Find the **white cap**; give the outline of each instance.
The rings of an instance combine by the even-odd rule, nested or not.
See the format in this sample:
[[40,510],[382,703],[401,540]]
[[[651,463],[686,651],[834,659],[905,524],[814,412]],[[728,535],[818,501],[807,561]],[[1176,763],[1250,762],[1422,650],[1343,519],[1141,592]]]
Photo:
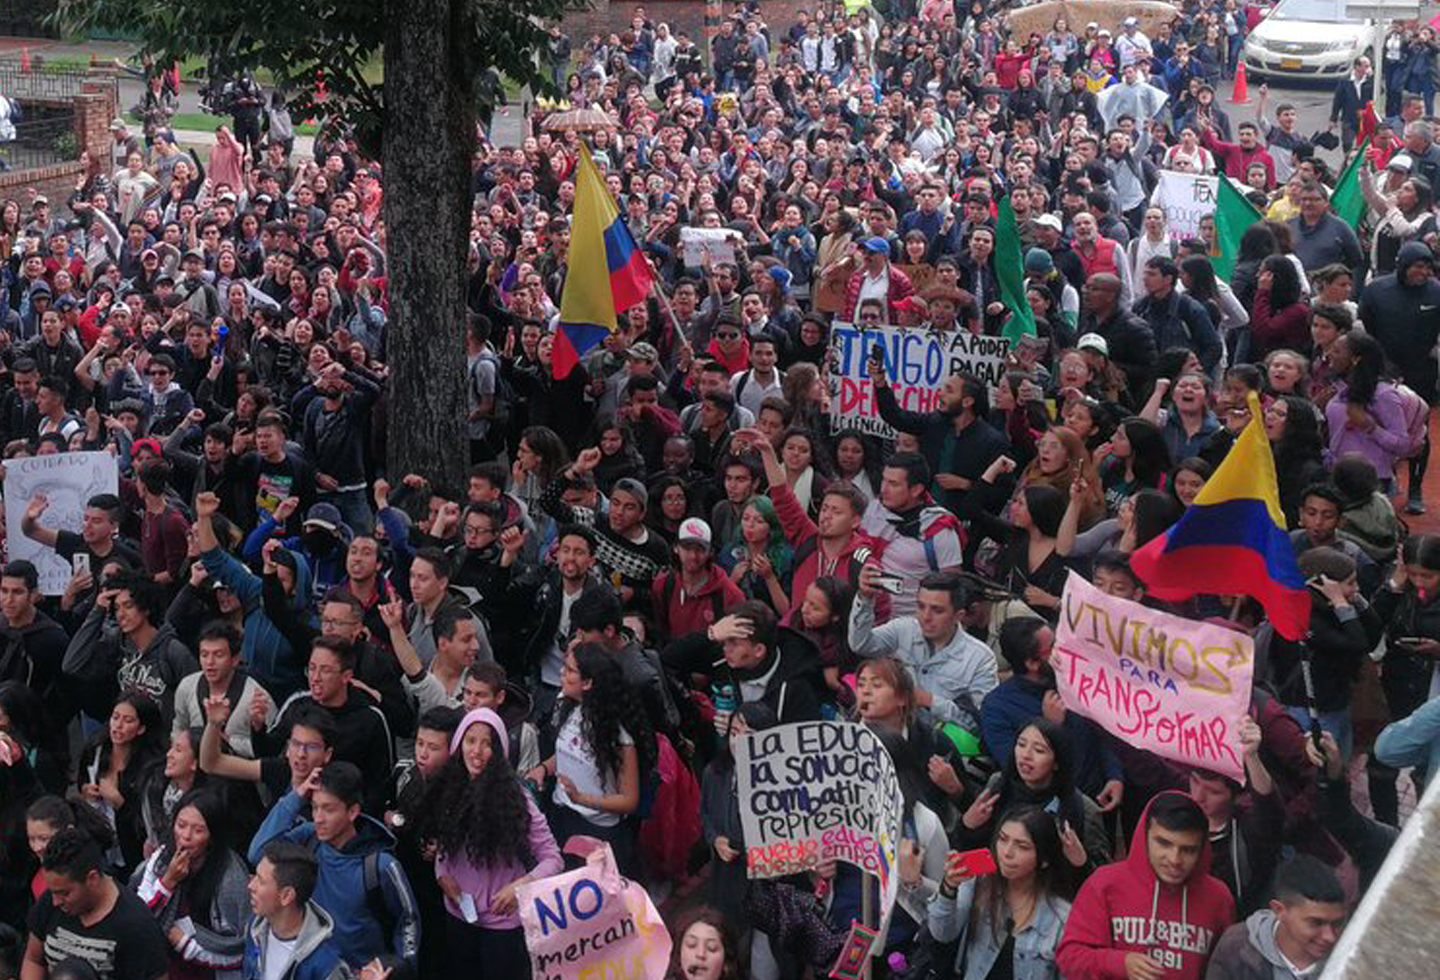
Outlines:
[[1414,162],[1412,157],[1408,154],[1404,153],[1397,153],[1390,158],[1386,165],[1386,169],[1402,171],[1408,173],[1413,169]]
[[1063,226],[1059,217],[1053,214],[1045,213],[1033,219],[1035,224],[1051,228],[1057,231],[1063,231]]
[[1076,345],[1077,350],[1092,350],[1108,358],[1108,341],[1099,334],[1091,332],[1080,337]]
[[702,545],[708,549],[712,543],[712,533],[710,527],[703,519],[692,517],[682,522],[678,530],[677,544],[695,544]]

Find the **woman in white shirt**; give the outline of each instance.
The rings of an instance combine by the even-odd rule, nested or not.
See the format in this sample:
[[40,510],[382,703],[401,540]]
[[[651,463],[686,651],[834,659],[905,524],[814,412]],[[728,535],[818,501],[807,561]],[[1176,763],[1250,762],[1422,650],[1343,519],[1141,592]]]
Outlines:
[[597,643],[582,643],[566,654],[561,675],[562,705],[554,755],[528,774],[534,783],[540,769],[556,777],[551,825],[556,840],[562,845],[572,836],[589,836],[610,842],[622,873],[635,874],[635,842],[641,793],[641,773],[654,773],[657,757],[655,740],[643,710],[625,679],[618,660]]

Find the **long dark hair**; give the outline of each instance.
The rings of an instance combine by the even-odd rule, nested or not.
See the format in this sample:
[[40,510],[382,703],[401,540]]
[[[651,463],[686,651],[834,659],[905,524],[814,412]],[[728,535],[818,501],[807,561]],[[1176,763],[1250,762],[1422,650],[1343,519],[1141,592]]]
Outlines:
[[1131,417],[1122,422],[1126,437],[1131,444],[1130,469],[1139,487],[1158,488],[1162,485],[1171,467],[1170,453],[1164,441],[1163,433],[1155,423],[1138,417]]
[[1317,416],[1313,404],[1306,399],[1292,395],[1285,395],[1280,399],[1287,407],[1285,425],[1280,438],[1272,447],[1278,472],[1284,472],[1291,468],[1315,460],[1320,460],[1323,452],[1323,445]]
[[[838,448],[840,442],[847,438],[853,438],[861,447],[864,455],[860,471],[870,479],[873,490],[878,492],[883,470],[883,455],[873,436],[869,435],[854,427],[842,430],[834,439],[834,445]],[[836,475],[841,476],[837,462]]]
[[1345,375],[1347,387],[1346,396],[1347,403],[1367,408],[1373,401],[1384,373],[1384,352],[1379,342],[1370,335],[1354,331],[1342,336],[1353,359]]
[[[1005,811],[995,825],[990,844],[992,855],[996,849],[996,840],[1002,827],[1008,823],[1017,823],[1024,827],[1034,845],[1036,854],[1035,883],[1036,904],[1067,891],[1068,875],[1060,835],[1054,819],[1039,807],[1031,805],[1020,805]],[[982,924],[980,916],[985,915],[997,943],[1003,945],[1008,915],[1005,905],[1007,890],[1003,877],[997,874],[984,876],[977,880],[975,898],[971,908],[969,935],[977,935],[976,929]]]
[[1270,271],[1272,275],[1271,294],[1270,303],[1272,311],[1277,311],[1300,302],[1302,295],[1300,279],[1294,263],[1288,256],[1277,255],[1269,257],[1263,261],[1261,267],[1262,271]]
[[527,865],[534,859],[529,844],[531,814],[525,793],[502,746],[502,734],[482,720],[471,725],[486,724],[490,729],[491,753],[484,769],[477,776],[471,776],[460,751],[453,752],[439,773],[426,789],[419,811],[421,818],[419,833],[422,839],[435,839],[440,852],[451,858],[465,857],[478,868],[510,861]]
[[[119,695],[114,705],[127,704],[131,706],[144,730],[135,738],[126,769],[138,776],[143,774],[144,770],[163,760],[167,735],[160,709],[156,703],[142,694],[129,692]],[[92,746],[98,749],[99,769],[102,774],[108,769],[113,750],[107,717],[106,723],[92,738]]]
[[1249,261],[1258,263],[1267,257],[1280,253],[1275,232],[1272,227],[1263,222],[1256,222],[1243,231],[1238,248],[1237,263]]
[[47,824],[57,831],[76,827],[93,840],[102,851],[109,850],[115,843],[114,830],[95,808],[83,802],[73,802],[56,795],[45,795],[35,800],[25,811],[26,820]]
[[581,711],[581,734],[593,754],[602,781],[608,777],[618,781],[623,768],[620,735],[622,729],[630,734],[636,750],[641,775],[652,771],[657,758],[655,739],[647,718],[631,687],[625,680],[618,662],[598,644],[587,643],[579,645],[574,652],[577,669],[582,678],[592,684],[579,703],[567,701],[562,708],[562,723],[576,707]]
[[[1055,818],[1066,820],[1078,835],[1083,833],[1085,815],[1082,801],[1074,786],[1074,765],[1071,747],[1063,727],[1041,716],[1037,716],[1020,727],[1016,739],[1028,729],[1034,728],[1048,743],[1054,756],[1054,767],[1046,791],[1059,802],[1059,810]],[[1016,793],[1031,793],[1019,773],[1014,752],[1003,771],[997,809],[1015,804]]]
[[[205,822],[210,835],[203,862],[199,868],[194,868],[179,886],[189,915],[210,926],[210,911],[215,895],[226,872],[236,858],[231,849],[230,826],[227,804],[222,794],[209,788],[191,790],[181,797],[174,810],[176,818],[187,807],[193,808]],[[166,867],[176,854],[171,818],[171,841],[163,846],[159,867]]]
[[1173,493],[1144,487],[1131,496],[1134,546],[1137,550],[1161,534],[1177,521],[1184,510]]

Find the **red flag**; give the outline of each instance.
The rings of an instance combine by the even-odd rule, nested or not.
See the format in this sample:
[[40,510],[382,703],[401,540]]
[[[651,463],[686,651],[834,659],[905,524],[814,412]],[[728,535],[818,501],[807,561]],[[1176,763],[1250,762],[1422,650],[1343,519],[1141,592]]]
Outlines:
[[1374,103],[1370,100],[1361,114],[1356,142],[1360,143],[1372,136],[1378,124],[1378,118],[1374,109]]

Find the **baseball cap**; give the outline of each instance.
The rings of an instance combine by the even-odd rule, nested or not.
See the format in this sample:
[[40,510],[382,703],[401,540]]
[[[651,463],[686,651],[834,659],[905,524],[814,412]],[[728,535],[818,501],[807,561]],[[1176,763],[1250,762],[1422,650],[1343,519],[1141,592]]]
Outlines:
[[712,543],[712,533],[710,527],[703,519],[692,517],[682,522],[678,531],[677,544],[695,544],[702,545],[708,549]]
[[329,502],[318,502],[310,508],[302,526],[306,528],[316,527],[330,532],[335,533],[343,523],[343,519],[337,507]]
[[889,242],[884,238],[880,236],[874,236],[865,240],[861,243],[863,248],[871,252],[877,253],[882,252],[889,253]]
[[1414,162],[1412,157],[1406,153],[1397,153],[1390,158],[1386,165],[1386,169],[1403,171],[1408,173],[1413,167]]
[[1080,337],[1076,345],[1078,350],[1092,350],[1108,358],[1108,342],[1103,336],[1092,332]]
[[651,343],[641,341],[631,346],[627,351],[627,356],[632,359],[650,361],[658,361],[658,351]]
[[1045,213],[1033,219],[1036,225],[1050,228],[1058,232],[1063,230],[1063,226],[1059,217],[1053,214]]
[[128,128],[122,118],[117,117],[111,120],[109,127],[110,131],[115,132],[125,131]]
[[1133,27],[1138,26],[1138,18],[1131,16],[1124,19],[1123,26],[1128,27]]
[[634,497],[640,505],[642,511],[648,508],[648,492],[643,483],[634,478],[626,477],[618,480],[614,483],[612,492],[625,492]]

